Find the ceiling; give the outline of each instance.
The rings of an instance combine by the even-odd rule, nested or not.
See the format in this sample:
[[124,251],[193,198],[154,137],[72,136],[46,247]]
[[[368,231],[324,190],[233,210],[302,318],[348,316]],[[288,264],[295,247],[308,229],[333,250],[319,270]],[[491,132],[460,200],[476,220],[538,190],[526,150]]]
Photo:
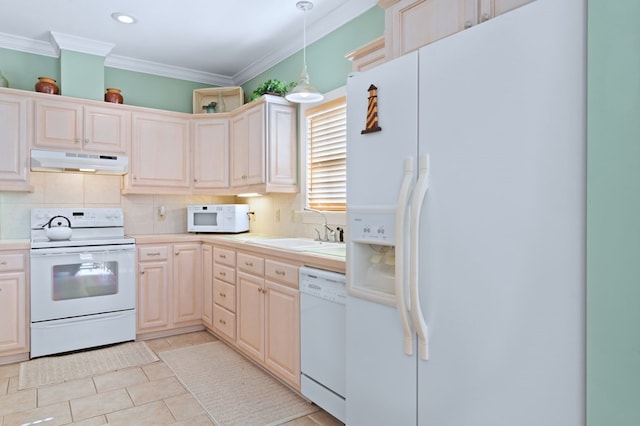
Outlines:
[[[43,2],[39,0],[21,0],[7,3],[0,14],[0,47],[55,57],[59,56],[60,48],[105,56],[105,65],[113,67],[218,85],[240,85],[302,49],[304,12],[296,7],[297,0],[245,0],[241,1],[217,0],[59,0],[55,2]],[[314,7],[306,13],[307,45],[322,37],[375,6],[377,0],[313,0]],[[130,25],[120,23],[111,18],[113,12],[123,12],[136,17],[137,23]]]

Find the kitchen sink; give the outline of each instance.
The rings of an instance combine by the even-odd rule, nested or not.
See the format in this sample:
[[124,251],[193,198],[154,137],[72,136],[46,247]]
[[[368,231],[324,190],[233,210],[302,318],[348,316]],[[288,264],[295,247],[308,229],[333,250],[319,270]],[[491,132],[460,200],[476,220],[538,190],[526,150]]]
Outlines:
[[317,251],[327,249],[337,249],[344,248],[345,243],[335,242],[318,241],[307,238],[276,238],[272,239],[268,239],[252,240],[246,241],[252,244],[271,247],[288,250],[297,251]]
[[304,251],[306,252],[323,255],[335,256],[341,258],[346,258],[346,245],[342,242],[340,247],[322,247],[312,248]]

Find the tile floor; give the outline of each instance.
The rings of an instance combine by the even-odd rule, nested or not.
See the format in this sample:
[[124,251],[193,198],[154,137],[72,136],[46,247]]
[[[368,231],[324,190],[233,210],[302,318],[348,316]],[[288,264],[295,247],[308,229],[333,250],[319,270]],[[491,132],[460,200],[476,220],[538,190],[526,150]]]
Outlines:
[[[197,426],[214,424],[190,392],[181,385],[172,372],[161,360],[144,366],[125,369],[87,378],[17,391],[19,363],[0,366],[0,426],[29,425],[53,426],[62,425],[182,425]],[[157,353],[161,351],[217,340],[213,335],[203,331],[147,341],[148,346]],[[343,424],[322,410],[313,414],[288,422],[285,426],[338,426]]]

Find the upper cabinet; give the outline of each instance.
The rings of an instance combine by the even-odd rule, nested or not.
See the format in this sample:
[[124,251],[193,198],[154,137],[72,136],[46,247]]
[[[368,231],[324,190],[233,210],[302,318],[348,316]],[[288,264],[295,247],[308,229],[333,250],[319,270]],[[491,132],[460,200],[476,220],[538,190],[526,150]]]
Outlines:
[[189,191],[191,182],[190,175],[191,154],[190,147],[190,119],[186,114],[155,111],[151,112],[142,112],[134,111],[132,115],[132,144],[130,164],[130,172],[123,178],[124,192],[129,193],[145,193],[149,194],[164,193],[184,193]]
[[28,141],[32,123],[28,113],[30,100],[26,97],[1,91],[0,96],[0,141],[2,141],[2,154],[0,158],[0,191],[29,191],[34,190],[29,183],[29,166]]
[[293,193],[297,192],[297,155],[296,106],[280,97],[265,95],[258,100],[246,105],[231,117],[231,136],[232,146],[230,159],[231,187],[234,192],[282,192]]
[[88,102],[84,103],[77,100],[67,100],[56,97],[49,99],[35,98],[35,131],[33,147],[70,151],[85,151],[104,154],[104,153],[123,154],[127,153],[131,135],[131,113],[127,110],[117,106],[99,106]]
[[371,67],[400,56],[433,42],[486,21],[497,16],[529,3],[534,0],[379,0],[377,5],[385,10],[385,33],[383,39],[377,39],[348,54],[347,58],[351,60],[354,71],[363,71]]
[[247,192],[297,192],[297,107],[281,97],[265,95],[230,112],[211,114],[190,114],[26,92],[18,90],[0,88],[0,140],[4,141],[5,155],[0,158],[0,190],[13,191],[29,191],[34,189],[29,185],[29,152],[30,148],[90,154],[129,155],[129,172],[122,178],[122,192],[126,194],[189,194],[234,195]]

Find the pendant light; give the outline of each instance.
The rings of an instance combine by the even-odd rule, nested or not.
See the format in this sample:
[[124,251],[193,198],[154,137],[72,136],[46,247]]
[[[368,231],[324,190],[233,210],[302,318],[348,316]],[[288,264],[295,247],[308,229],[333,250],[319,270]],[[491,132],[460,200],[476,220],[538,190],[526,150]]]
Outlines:
[[313,3],[309,1],[299,1],[296,5],[297,8],[303,11],[303,63],[303,69],[297,84],[285,97],[288,101],[298,103],[312,103],[321,101],[324,97],[317,89],[309,84],[309,77],[306,62],[306,11],[313,9]]

